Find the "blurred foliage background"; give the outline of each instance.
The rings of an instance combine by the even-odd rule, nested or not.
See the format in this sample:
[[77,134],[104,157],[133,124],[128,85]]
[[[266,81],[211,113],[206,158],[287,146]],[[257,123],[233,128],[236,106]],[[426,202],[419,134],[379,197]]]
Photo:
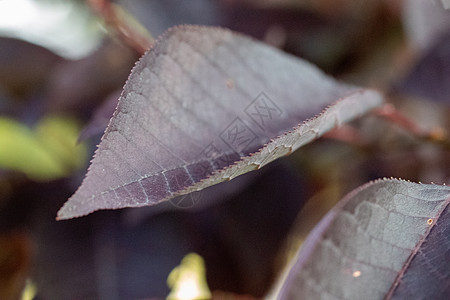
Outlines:
[[[99,9],[110,2],[99,0],[1,0],[0,5],[0,299],[153,299],[176,298],[176,278],[184,278],[180,274],[195,270],[203,297],[249,299],[262,297],[270,290],[288,260],[321,217],[347,192],[367,181],[385,176],[425,182],[450,183],[450,157],[448,148],[438,143],[450,129],[450,11],[444,9],[441,1],[403,0],[263,0],[124,0],[115,2],[111,11]],[[199,24],[223,26],[253,36],[287,52],[310,61],[332,76],[347,82],[380,89],[394,105],[423,131],[435,133],[435,141],[416,136],[373,114],[355,122],[253,174],[245,175],[225,185],[226,193],[210,192],[203,195],[201,203],[189,209],[179,209],[168,203],[147,208],[97,212],[83,218],[60,222],[55,221],[56,212],[81,182],[91,157],[113,111],[128,74],[152,35],[156,37],[168,28],[178,24]],[[120,31],[125,23],[131,36]]]

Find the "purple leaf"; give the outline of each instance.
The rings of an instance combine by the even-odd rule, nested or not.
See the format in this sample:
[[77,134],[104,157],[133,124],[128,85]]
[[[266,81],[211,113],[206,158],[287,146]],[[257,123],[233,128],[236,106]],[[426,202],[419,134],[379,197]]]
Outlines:
[[434,299],[450,299],[450,211],[448,203],[450,199],[447,199],[447,203],[443,212],[431,222],[435,223],[428,233],[426,237],[422,239],[422,243],[413,254],[404,269],[404,273],[398,276],[392,289],[392,299],[425,299],[429,298]]
[[383,99],[377,92],[340,84],[329,78],[312,65],[259,42],[224,29],[195,26],[182,26],[170,30],[161,37],[151,50],[144,55],[133,70],[121,96],[118,106],[103,137],[84,181],[79,189],[58,213],[59,220],[85,215],[100,209],[111,209],[152,205],[179,195],[202,189],[259,168],[280,157],[288,154],[337,126],[354,118],[381,104]]
[[409,44],[420,53],[429,48],[429,46],[435,44],[441,35],[450,29],[450,10],[444,8],[440,0],[434,1],[412,0],[407,0],[403,2],[403,25]]
[[350,193],[331,211],[323,219],[306,240],[297,256],[279,295],[279,299],[391,299],[450,299],[450,247],[449,238],[450,222],[448,209],[450,201],[450,187],[437,185],[426,185],[391,179],[393,180],[381,180],[367,184]]
[[399,86],[399,90],[403,92],[423,97],[450,105],[450,29],[446,33],[440,36],[439,40],[425,51],[421,58],[408,75]]

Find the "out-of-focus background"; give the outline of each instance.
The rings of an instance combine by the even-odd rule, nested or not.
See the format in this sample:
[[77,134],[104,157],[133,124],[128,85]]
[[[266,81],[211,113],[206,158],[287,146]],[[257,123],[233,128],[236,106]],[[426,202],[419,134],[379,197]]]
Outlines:
[[433,130],[437,137],[450,129],[450,11],[445,1],[431,0],[189,0],[126,0],[114,2],[112,7],[118,20],[115,25],[105,12],[95,9],[107,2],[100,0],[0,0],[0,299],[165,299],[184,299],[182,291],[193,288],[199,297],[249,299],[262,297],[270,290],[286,263],[316,223],[343,195],[365,182],[381,177],[398,177],[421,182],[450,183],[450,157],[448,149],[420,138],[374,115],[369,115],[332,134],[313,143],[253,174],[243,176],[203,195],[199,204],[191,208],[178,208],[168,203],[146,208],[98,212],[82,218],[59,222],[55,221],[56,212],[78,187],[120,95],[121,89],[141,52],[116,29],[117,22],[126,24],[139,35],[156,37],[172,26],[179,24],[198,24],[222,26],[244,33],[311,62],[330,75],[346,82],[379,89],[406,116],[424,131]]

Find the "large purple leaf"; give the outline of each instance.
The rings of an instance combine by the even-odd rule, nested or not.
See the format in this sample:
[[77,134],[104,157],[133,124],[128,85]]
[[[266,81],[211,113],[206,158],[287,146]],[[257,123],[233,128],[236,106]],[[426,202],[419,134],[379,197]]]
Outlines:
[[364,185],[351,193],[329,212],[309,236],[295,259],[279,295],[279,299],[450,299],[450,215],[449,211],[450,191],[449,186],[419,184],[391,179],[393,180],[381,180]]
[[96,210],[152,205],[171,198],[207,187],[259,168],[279,157],[288,154],[331,129],[364,113],[383,102],[378,92],[340,84],[329,78],[312,65],[259,42],[224,29],[195,26],[182,26],[170,30],[161,37],[151,50],[144,55],[133,70],[121,96],[118,106],[98,148],[83,184],[58,213],[59,220],[85,215]]

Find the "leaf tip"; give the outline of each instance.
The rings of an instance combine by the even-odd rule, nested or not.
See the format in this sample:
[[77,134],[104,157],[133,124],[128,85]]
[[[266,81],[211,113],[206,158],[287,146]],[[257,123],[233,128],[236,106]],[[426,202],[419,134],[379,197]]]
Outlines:
[[71,219],[76,217],[77,216],[74,212],[76,208],[77,207],[73,205],[69,205],[70,200],[69,200],[60,208],[57,214],[56,219],[58,221]]
[[76,203],[75,205],[73,198],[68,199],[64,204],[59,210],[57,214],[56,219],[57,221],[73,219],[74,218],[85,216],[101,208],[96,209],[85,205],[80,205],[79,207]]

